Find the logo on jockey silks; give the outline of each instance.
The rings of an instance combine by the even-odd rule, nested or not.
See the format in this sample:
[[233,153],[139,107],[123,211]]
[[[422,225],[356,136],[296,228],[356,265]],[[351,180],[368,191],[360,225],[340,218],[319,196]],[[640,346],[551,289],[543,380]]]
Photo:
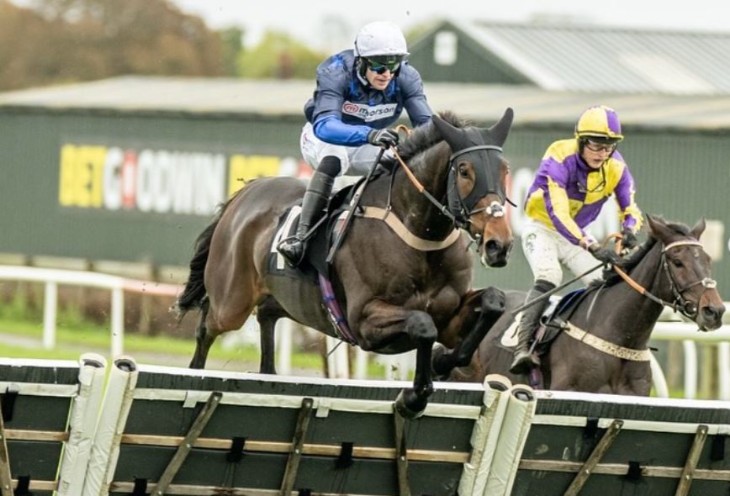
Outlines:
[[372,106],[347,101],[342,104],[342,112],[345,114],[357,117],[365,122],[370,122],[394,116],[397,108],[397,103],[384,104]]

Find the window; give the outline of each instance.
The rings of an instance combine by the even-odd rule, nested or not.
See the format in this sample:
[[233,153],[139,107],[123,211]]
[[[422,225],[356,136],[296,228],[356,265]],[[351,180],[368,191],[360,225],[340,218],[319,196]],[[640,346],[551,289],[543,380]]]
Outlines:
[[456,63],[458,54],[458,39],[456,33],[449,31],[441,31],[434,36],[434,61],[437,65],[448,66],[454,65]]

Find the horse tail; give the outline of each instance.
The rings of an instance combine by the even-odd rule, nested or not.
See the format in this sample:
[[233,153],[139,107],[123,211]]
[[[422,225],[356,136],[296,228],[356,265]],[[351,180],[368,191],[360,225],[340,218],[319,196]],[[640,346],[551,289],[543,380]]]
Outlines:
[[213,233],[219,222],[222,210],[216,217],[204,230],[197,238],[195,244],[195,252],[189,264],[190,271],[189,276],[183,291],[178,297],[173,308],[177,314],[180,321],[187,312],[193,309],[202,309],[203,303],[206,296],[206,289],[204,283],[204,273],[208,258],[211,240]]

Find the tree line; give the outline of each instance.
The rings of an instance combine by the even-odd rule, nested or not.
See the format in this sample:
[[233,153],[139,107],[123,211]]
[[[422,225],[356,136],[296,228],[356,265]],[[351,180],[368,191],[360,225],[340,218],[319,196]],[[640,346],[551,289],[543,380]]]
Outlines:
[[0,92],[30,87],[95,80],[124,75],[153,75],[203,77],[293,78],[312,79],[318,63],[325,57],[284,33],[268,32],[257,46],[244,47],[242,29],[234,28],[218,31],[210,30],[201,18],[183,12],[169,0],[28,0],[21,6],[8,0],[0,0]]

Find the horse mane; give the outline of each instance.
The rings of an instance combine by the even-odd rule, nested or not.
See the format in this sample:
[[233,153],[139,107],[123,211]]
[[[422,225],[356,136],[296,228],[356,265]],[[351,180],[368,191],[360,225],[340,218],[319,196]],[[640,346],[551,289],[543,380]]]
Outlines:
[[[628,257],[624,258],[620,267],[624,272],[629,273],[639,264],[655,244],[658,240],[650,234],[645,242],[641,245],[632,253]],[[596,287],[604,285],[610,287],[623,280],[619,274],[612,270],[604,270],[603,278],[592,281],[588,287],[592,289]],[[678,234],[683,236],[687,236],[691,235],[691,230],[687,225],[677,222],[666,222],[666,226]]]
[[[398,154],[405,162],[439,142],[443,139],[431,120],[428,124],[416,127],[410,133],[401,143],[398,147]],[[470,125],[466,120],[458,117],[452,111],[443,111],[438,113],[441,118],[453,126],[458,128],[462,128]]]

